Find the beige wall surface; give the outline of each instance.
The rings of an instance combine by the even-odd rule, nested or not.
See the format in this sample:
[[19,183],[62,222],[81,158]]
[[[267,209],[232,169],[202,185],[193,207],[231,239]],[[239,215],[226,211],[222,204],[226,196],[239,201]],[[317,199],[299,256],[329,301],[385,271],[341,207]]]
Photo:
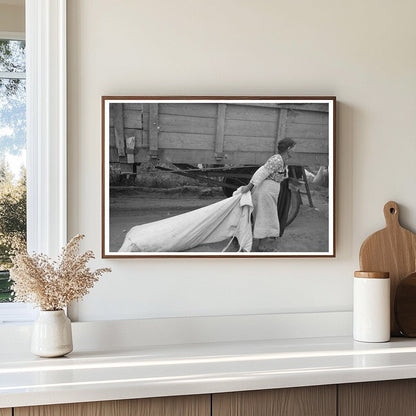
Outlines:
[[25,13],[24,6],[16,6],[5,4],[0,4],[0,32],[25,32]]
[[[93,249],[98,256],[93,266],[110,266],[114,271],[103,278],[79,305],[75,319],[90,320],[204,315],[342,311],[352,309],[352,276],[358,265],[358,252],[363,239],[376,230],[384,227],[383,204],[394,199],[400,204],[402,224],[416,232],[416,126],[416,26],[414,22],[416,3],[412,0],[389,1],[385,0],[354,0],[347,2],[328,0],[271,1],[225,0],[200,1],[70,0],[68,4],[68,42],[69,236],[79,232],[86,234],[84,247]],[[101,201],[101,119],[100,96],[105,95],[247,95],[335,95],[338,101],[337,116],[336,240],[337,256],[333,259],[100,259],[101,229],[100,217]]]

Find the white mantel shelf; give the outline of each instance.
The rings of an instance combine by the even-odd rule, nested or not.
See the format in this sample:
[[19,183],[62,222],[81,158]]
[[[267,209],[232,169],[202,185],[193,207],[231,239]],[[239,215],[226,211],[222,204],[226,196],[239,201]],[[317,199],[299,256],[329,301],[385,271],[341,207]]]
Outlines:
[[32,356],[29,352],[12,352],[0,353],[0,408],[63,403],[211,393],[358,382],[412,378],[416,378],[416,339],[394,338],[389,343],[369,344],[355,342],[349,337],[327,337],[323,338],[291,339],[220,342],[157,346],[145,345],[134,348],[108,350],[76,351],[63,358],[53,359],[43,359]]

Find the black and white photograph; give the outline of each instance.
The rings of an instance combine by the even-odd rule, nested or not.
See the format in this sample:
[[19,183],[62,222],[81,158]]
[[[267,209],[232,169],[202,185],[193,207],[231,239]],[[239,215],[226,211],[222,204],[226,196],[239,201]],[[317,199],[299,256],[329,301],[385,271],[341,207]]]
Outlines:
[[334,229],[335,137],[335,97],[102,97],[102,196],[102,257],[335,257]]

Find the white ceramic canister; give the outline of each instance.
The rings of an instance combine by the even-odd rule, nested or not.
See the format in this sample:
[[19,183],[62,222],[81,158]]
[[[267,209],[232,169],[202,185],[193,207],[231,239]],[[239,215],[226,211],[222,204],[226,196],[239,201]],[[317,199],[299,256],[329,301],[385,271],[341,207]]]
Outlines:
[[373,272],[355,271],[354,276],[353,311],[353,337],[356,341],[367,342],[386,342],[390,340],[390,280],[388,272]]

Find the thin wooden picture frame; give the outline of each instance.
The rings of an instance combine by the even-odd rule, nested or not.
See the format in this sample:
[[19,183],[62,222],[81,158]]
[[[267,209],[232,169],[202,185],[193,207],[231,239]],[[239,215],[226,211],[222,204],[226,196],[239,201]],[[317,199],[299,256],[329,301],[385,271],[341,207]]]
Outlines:
[[[216,258],[335,257],[336,97],[329,96],[102,96],[102,258],[184,258]],[[254,172],[271,168],[276,161],[283,164],[279,169],[242,195],[243,187],[255,178]],[[269,210],[263,211],[260,206],[266,198],[262,189],[267,182],[273,189]],[[272,219],[274,202],[278,211],[277,232]],[[259,233],[261,218],[266,218],[266,231]],[[287,143],[290,149],[281,151]],[[237,195],[231,195],[238,188]]]

